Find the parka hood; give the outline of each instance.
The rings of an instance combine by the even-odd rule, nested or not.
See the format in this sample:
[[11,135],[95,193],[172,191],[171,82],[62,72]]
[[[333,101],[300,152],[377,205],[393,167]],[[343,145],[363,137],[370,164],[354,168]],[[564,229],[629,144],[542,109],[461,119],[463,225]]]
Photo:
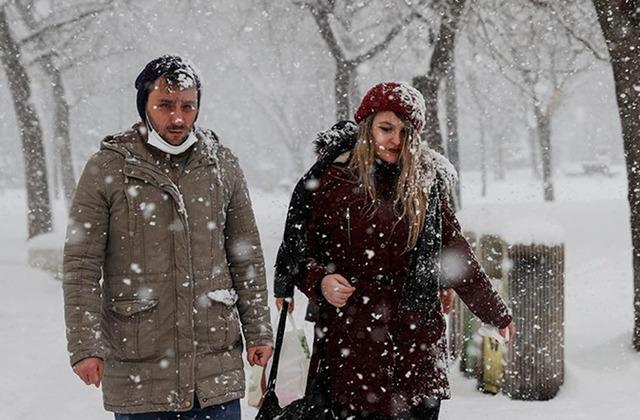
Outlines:
[[358,126],[352,121],[345,120],[337,123],[327,130],[322,131],[318,133],[315,140],[313,141],[315,153],[319,156],[327,154],[332,150],[337,149],[341,149],[341,151],[350,151],[355,145],[357,138]]
[[150,153],[149,152],[144,144],[147,138],[147,130],[143,123],[136,123],[128,130],[105,137],[101,142],[100,149],[103,150],[110,150],[118,153],[124,156],[125,158],[135,156],[142,157]]

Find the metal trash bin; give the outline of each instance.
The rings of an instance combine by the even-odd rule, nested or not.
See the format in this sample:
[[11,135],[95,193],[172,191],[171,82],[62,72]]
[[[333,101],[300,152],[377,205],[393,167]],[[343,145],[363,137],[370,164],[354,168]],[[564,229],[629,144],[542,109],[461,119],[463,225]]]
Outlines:
[[516,332],[506,356],[504,392],[513,399],[528,400],[548,400],[556,395],[564,381],[564,281],[565,277],[564,256],[564,245],[529,245],[517,244],[509,246],[508,255],[511,265],[508,275],[508,291],[515,324]]
[[564,245],[527,245],[521,244],[509,245],[496,235],[485,235],[477,240],[473,233],[465,232],[484,270],[494,283],[495,287],[511,308],[516,326],[516,334],[504,349],[495,339],[479,336],[478,330],[480,323],[456,295],[454,309],[449,321],[450,333],[450,350],[453,357],[460,357],[460,369],[466,376],[476,378],[481,391],[494,394],[502,391],[513,399],[530,400],[548,400],[556,395],[564,381]]

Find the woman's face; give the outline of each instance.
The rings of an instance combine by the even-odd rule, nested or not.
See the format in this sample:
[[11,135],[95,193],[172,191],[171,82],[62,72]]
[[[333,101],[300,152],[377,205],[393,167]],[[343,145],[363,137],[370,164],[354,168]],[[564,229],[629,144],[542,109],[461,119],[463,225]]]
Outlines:
[[401,155],[402,149],[407,136],[407,129],[404,122],[392,111],[382,111],[377,113],[374,117],[372,125],[372,134],[376,156],[386,162],[394,164],[397,163]]

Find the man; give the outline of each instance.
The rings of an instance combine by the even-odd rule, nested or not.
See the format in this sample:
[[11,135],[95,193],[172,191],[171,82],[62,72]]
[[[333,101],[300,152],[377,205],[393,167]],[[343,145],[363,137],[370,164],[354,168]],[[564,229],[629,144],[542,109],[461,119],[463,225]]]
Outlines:
[[142,120],[130,130],[104,139],[100,150],[89,160],[80,179],[70,213],[64,260],[64,292],[68,347],[74,372],[88,385],[103,386],[104,407],[120,419],[240,419],[239,399],[244,396],[241,325],[249,364],[265,366],[272,353],[272,338],[262,251],[245,181],[236,157],[220,143],[213,132],[194,127],[201,101],[200,80],[193,67],[177,56],[163,56],[148,63],[136,80],[138,111]]

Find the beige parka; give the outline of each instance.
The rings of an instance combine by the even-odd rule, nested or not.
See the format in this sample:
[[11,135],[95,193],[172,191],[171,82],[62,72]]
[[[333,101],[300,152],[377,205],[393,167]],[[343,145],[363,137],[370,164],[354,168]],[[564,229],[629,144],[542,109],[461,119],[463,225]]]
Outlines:
[[196,129],[198,140],[187,157],[181,160],[161,153],[152,153],[146,145],[146,128],[139,123],[129,131],[105,138],[99,150],[88,162],[79,181],[71,209],[64,254],[64,299],[69,353],[72,365],[87,357],[100,357],[106,362],[103,383],[104,406],[107,410],[122,413],[191,410],[196,396],[203,408],[243,397],[245,388],[242,355],[243,335],[246,346],[273,345],[262,250],[245,180],[236,157],[222,145],[211,131]]

